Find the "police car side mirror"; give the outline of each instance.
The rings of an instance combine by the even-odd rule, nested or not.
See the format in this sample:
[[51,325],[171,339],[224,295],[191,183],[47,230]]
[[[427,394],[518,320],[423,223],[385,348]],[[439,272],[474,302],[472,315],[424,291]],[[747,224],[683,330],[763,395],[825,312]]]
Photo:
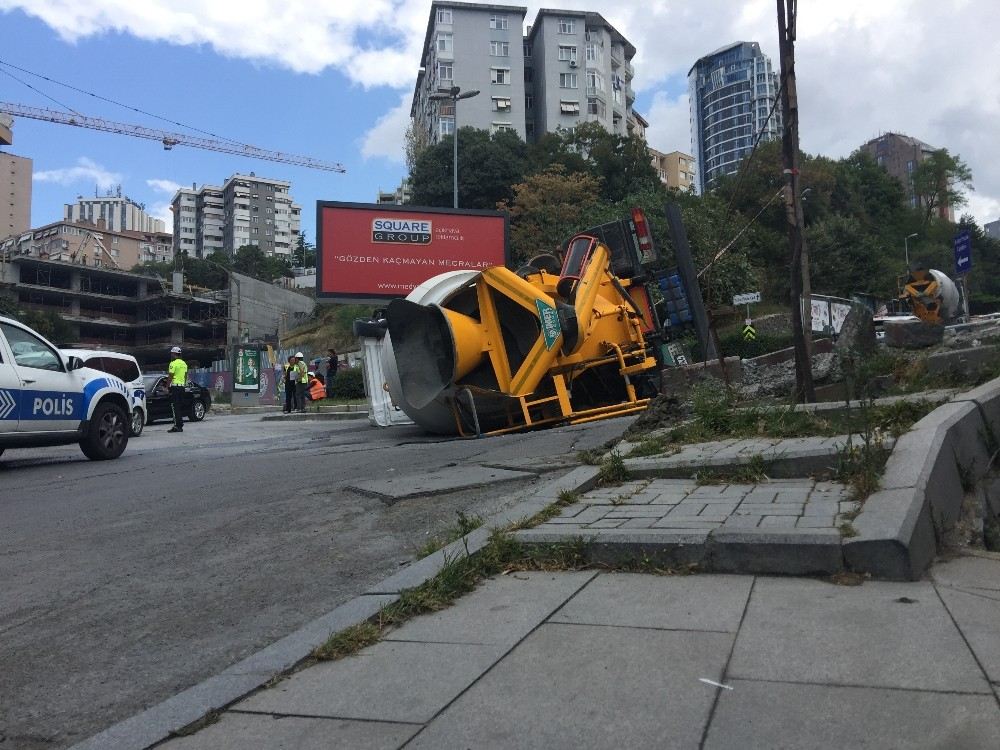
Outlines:
[[69,356],[67,363],[67,369],[70,371],[80,369],[84,367],[84,363],[82,359],[77,356]]

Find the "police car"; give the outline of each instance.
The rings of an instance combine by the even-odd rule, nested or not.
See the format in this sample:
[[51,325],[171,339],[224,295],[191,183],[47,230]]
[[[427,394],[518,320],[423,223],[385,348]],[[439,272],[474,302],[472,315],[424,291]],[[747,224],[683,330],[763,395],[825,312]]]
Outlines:
[[118,377],[84,367],[83,360],[63,353],[31,329],[14,320],[0,316],[0,455],[6,449],[78,443],[86,456],[93,460],[115,459],[124,452],[129,438],[131,413],[128,386]]
[[143,374],[135,357],[125,353],[103,350],[90,350],[62,347],[63,356],[75,356],[81,359],[84,367],[114,375],[126,383],[129,389],[129,398],[131,426],[131,437],[138,437],[147,423],[147,399]]

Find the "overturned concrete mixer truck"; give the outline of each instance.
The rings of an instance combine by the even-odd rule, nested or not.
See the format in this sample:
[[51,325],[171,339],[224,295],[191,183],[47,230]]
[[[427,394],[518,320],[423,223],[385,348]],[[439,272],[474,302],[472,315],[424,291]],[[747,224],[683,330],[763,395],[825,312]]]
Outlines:
[[544,253],[514,271],[499,265],[479,271],[452,271],[427,279],[405,298],[390,301],[382,324],[388,329],[381,350],[381,368],[392,402],[416,423],[431,432],[466,436],[502,433],[562,423],[579,423],[637,412],[645,408],[657,391],[659,323],[646,286],[657,255],[645,216],[637,209],[626,219],[597,226],[573,236],[564,246],[563,259]]

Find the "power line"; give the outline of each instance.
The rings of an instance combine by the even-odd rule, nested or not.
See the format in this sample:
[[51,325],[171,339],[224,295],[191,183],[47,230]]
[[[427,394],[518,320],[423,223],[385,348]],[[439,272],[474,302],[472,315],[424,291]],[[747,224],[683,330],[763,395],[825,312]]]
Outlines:
[[[0,59],[0,66],[5,66],[36,77],[46,81],[89,96],[102,101],[184,128],[210,136],[214,138],[236,144],[243,145],[238,141],[165,117],[147,111],[109,98],[104,96],[57,80],[29,70],[4,60]],[[15,79],[49,99],[56,101],[44,93],[15,77]],[[81,114],[64,105],[59,105],[76,114]],[[0,71],[14,77],[11,73],[0,68]]]
[[74,114],[80,115],[80,113],[57,100],[6,70],[0,68],[0,73],[3,73],[11,78],[44,97],[48,99],[60,107]]

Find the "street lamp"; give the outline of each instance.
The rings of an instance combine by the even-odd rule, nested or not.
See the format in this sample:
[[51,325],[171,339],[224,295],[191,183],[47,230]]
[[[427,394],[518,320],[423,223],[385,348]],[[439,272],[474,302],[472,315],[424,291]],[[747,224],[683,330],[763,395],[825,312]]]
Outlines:
[[458,209],[458,135],[457,112],[457,100],[472,98],[479,94],[480,90],[471,90],[464,92],[457,86],[453,86],[449,89],[439,89],[437,93],[429,95],[428,99],[438,101],[451,100],[453,104],[453,199],[453,207]]
[[908,240],[919,235],[916,233],[912,233],[904,238],[904,248],[907,273],[910,269],[910,265],[908,251]]

